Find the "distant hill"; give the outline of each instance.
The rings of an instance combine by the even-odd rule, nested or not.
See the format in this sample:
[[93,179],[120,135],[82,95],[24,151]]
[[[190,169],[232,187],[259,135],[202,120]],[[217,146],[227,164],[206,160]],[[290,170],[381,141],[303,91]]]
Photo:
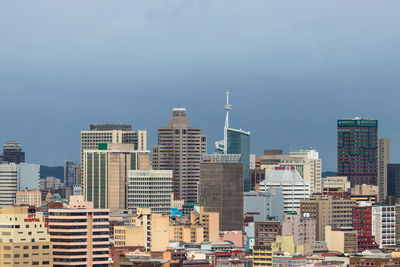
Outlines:
[[322,172],[322,178],[324,178],[328,176],[337,176],[337,172],[331,171],[324,171],[326,172]]
[[40,168],[40,176],[41,178],[45,178],[49,176],[51,176],[55,177],[59,179],[63,182],[64,178],[64,167],[62,166],[55,166],[53,167],[49,166],[45,166],[41,165]]

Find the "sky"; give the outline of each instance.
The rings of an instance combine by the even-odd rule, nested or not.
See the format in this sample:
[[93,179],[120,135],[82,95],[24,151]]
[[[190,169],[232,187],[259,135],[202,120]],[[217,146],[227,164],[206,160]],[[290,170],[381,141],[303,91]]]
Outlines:
[[51,166],[62,165],[64,160],[80,160],[80,131],[89,128],[90,123],[131,123],[134,129],[148,130],[148,148],[157,143],[157,128],[167,126],[173,107],[185,107],[192,126],[201,128],[208,137],[209,152],[213,151],[214,142],[223,138],[225,91],[230,89],[232,106],[230,126],[251,131],[251,152],[258,155],[268,148],[282,148],[287,153],[291,150],[312,148],[319,151],[324,170],[336,171],[336,120],[345,117],[367,117],[379,120],[379,136],[392,138],[392,162],[400,162],[400,127],[398,118],[400,98],[400,15],[400,0],[377,1],[265,0],[240,1],[224,0],[167,0],[137,1],[133,0],[41,1],[0,1],[0,144],[10,140],[17,140],[23,145],[27,161]]

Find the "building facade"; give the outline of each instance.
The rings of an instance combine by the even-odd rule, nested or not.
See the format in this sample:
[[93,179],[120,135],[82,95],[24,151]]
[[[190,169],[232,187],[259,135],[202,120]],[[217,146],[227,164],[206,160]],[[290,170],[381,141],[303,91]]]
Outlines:
[[358,118],[338,120],[337,125],[338,134],[337,141],[337,159],[338,169],[337,167],[338,176],[347,176],[352,186],[359,184],[368,184],[377,185],[377,158],[378,138],[377,134],[378,130],[378,121],[369,119]]
[[265,180],[260,183],[259,191],[266,191],[273,188],[281,188],[282,190],[284,201],[284,212],[296,212],[300,207],[300,201],[309,198],[309,185],[302,178],[297,171],[294,166],[287,166],[283,167],[274,167],[270,174]]
[[19,205],[25,205],[39,207],[41,206],[41,191],[39,190],[27,190],[23,191],[17,191],[16,196],[16,204]]
[[395,200],[400,197],[400,164],[388,164],[387,167],[387,191],[386,189],[387,195],[387,202],[391,204],[393,204],[397,201]]
[[171,213],[172,185],[172,170],[130,170],[128,174],[129,178],[128,181],[127,204],[127,208],[131,210],[135,210],[139,207],[150,207],[152,213],[160,213],[166,215]]
[[283,219],[284,211],[284,203],[282,191],[282,188],[270,188],[265,191],[261,192],[255,192],[253,191],[244,193],[244,213],[247,214],[252,215],[255,221],[265,221],[269,219],[274,218],[280,221]]
[[76,163],[78,162],[72,161],[66,161],[68,160],[64,161],[64,184],[67,186],[81,185],[81,174],[80,165]]
[[16,195],[18,188],[18,174],[17,165],[13,164],[0,164],[0,174],[1,172],[0,179],[0,207],[5,206],[10,206],[14,204],[16,199]]
[[372,235],[375,236],[375,240],[381,249],[388,246],[396,246],[396,211],[394,205],[381,205],[379,206],[372,206]]
[[49,230],[51,241],[53,245],[53,255],[54,267],[73,266],[78,267],[104,267],[108,266],[109,247],[109,209],[95,209],[92,202],[85,202],[82,196],[71,196],[70,201],[66,208],[56,209],[49,209]]
[[14,141],[7,141],[3,147],[3,161],[10,163],[20,164],[21,163],[25,162],[25,152],[22,151],[22,147],[21,146],[18,142]]
[[146,170],[150,169],[149,151],[140,151],[134,150],[134,144],[100,144],[98,150],[85,150],[84,154],[82,167],[83,171],[82,188],[82,193],[86,201],[93,202],[94,208],[108,208],[112,212],[116,212],[120,210],[127,209],[127,186],[129,179],[128,174],[130,170]]
[[200,128],[192,128],[189,121],[186,118],[186,109],[182,108],[174,108],[172,112],[172,120],[170,120],[167,128],[158,128],[158,145],[152,147],[152,166],[154,170],[173,170],[173,192],[176,197],[185,200],[185,203],[198,203],[198,187],[200,172],[200,164],[202,155],[206,153],[207,147],[207,142],[206,135],[202,134]]
[[325,232],[326,240],[325,241],[329,250],[334,251],[338,251],[342,253],[354,254],[354,253],[358,252],[358,243],[357,232],[351,227],[332,227],[331,225],[327,225],[323,228],[325,228],[326,234]]
[[0,266],[53,266],[52,251],[52,244],[50,241],[50,237],[47,231],[42,213],[35,213],[34,209],[29,209],[26,207],[4,207],[0,209],[0,224],[2,229],[0,232]]
[[386,202],[387,198],[387,166],[391,161],[391,142],[390,138],[386,138],[378,137],[378,141],[377,170],[377,181],[379,190],[378,199],[378,203],[382,203]]
[[352,227],[353,223],[352,216],[352,208],[356,205],[356,201],[350,199],[335,197],[330,195],[328,196],[317,196],[314,198],[307,200],[302,200],[300,206],[300,214],[309,214],[310,217],[316,218],[316,231],[317,235],[316,237],[318,241],[325,241],[325,225],[330,225],[335,228],[348,227]]
[[203,205],[206,212],[218,212],[220,217],[219,222],[221,231],[243,230],[243,163],[230,163],[208,162],[202,162],[200,169],[199,202],[202,207]]
[[275,242],[277,236],[281,236],[282,234],[282,225],[280,221],[267,221],[263,222],[255,222],[254,225],[254,233],[255,241],[254,246],[271,246],[273,242]]
[[357,206],[353,207],[352,215],[353,221],[353,228],[357,231],[358,243],[358,248],[360,251],[376,249],[380,246],[375,242],[375,238],[372,234],[372,207],[370,203],[366,202],[362,202]]
[[294,244],[313,244],[316,240],[316,230],[315,232],[316,227],[317,219],[309,216],[309,214],[305,214],[301,215],[292,213],[294,214],[286,214],[282,222],[282,236],[293,236]]

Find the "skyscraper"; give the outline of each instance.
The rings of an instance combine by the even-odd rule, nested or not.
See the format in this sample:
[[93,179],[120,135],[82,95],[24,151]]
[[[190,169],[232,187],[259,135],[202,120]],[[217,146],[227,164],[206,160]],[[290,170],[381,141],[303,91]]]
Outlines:
[[387,167],[387,185],[386,189],[387,195],[387,202],[391,204],[395,204],[396,198],[400,198],[400,164],[388,164]]
[[378,201],[381,203],[385,202],[387,197],[387,164],[389,164],[391,160],[391,151],[390,138],[386,138],[378,137],[378,141],[377,170],[377,180],[379,192],[378,195]]
[[220,225],[220,231],[230,231],[235,230],[240,232],[243,228],[243,163],[238,162],[234,163],[212,161],[214,162],[203,162],[202,161],[200,171],[199,201],[201,206],[204,206],[204,210],[208,212],[218,212],[220,217],[219,221]]
[[250,132],[239,129],[234,129],[229,127],[229,112],[232,108],[232,104],[229,104],[229,99],[230,93],[226,91],[227,102],[224,108],[226,111],[226,117],[224,131],[224,140],[215,143],[216,148],[216,152],[227,154],[240,154],[241,156],[240,160],[244,165],[244,191],[246,192],[250,191]]
[[18,169],[16,164],[0,164],[0,173],[1,171],[0,180],[0,207],[5,206],[10,206],[14,204],[16,199],[16,195],[18,188]]
[[80,166],[74,161],[66,161],[68,160],[64,161],[64,184],[67,186],[72,186],[78,184],[77,182],[79,182],[79,186],[81,181],[80,177],[81,173],[80,172]]
[[127,196],[128,172],[131,170],[143,169],[142,170],[150,169],[149,156],[149,151],[136,151],[133,144],[99,144],[99,149],[95,150],[84,150],[82,169],[83,170],[82,189],[82,193],[86,201],[93,202],[94,208],[108,208],[112,213],[123,209],[127,209]]
[[25,152],[22,151],[22,147],[21,146],[18,142],[14,141],[8,141],[3,147],[3,161],[5,161],[9,163],[13,163],[17,164],[25,162]]
[[[141,130],[133,131],[131,125],[123,124],[90,124],[90,130],[81,131],[81,164],[83,161],[83,154],[84,150],[91,149],[97,149],[100,143],[119,144],[133,144],[135,150],[139,150],[142,151],[146,150],[147,144],[147,134],[145,130]],[[83,176],[83,170],[82,172],[82,178]]]
[[206,153],[206,135],[202,134],[200,128],[192,128],[189,121],[186,118],[186,108],[174,108],[172,112],[172,120],[170,120],[167,128],[158,128],[158,145],[153,146],[153,150],[152,166],[154,170],[173,170],[173,192],[175,196],[185,201],[185,203],[197,203],[198,186],[200,171],[200,163],[202,155]]
[[377,156],[378,138],[377,134],[378,128],[378,120],[364,119],[356,117],[352,119],[337,120],[338,137],[337,142],[337,166],[338,176],[347,176],[352,186],[359,184],[368,184],[377,185]]

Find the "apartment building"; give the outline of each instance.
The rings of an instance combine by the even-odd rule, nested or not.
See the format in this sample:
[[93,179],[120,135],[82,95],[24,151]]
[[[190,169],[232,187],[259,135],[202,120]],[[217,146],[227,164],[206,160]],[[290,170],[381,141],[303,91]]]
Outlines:
[[98,209],[94,208],[93,203],[84,201],[82,196],[70,196],[70,201],[66,208],[49,209],[49,230],[51,241],[53,245],[53,253],[54,267],[74,266],[77,267],[104,267],[108,266],[109,248],[109,209]]

